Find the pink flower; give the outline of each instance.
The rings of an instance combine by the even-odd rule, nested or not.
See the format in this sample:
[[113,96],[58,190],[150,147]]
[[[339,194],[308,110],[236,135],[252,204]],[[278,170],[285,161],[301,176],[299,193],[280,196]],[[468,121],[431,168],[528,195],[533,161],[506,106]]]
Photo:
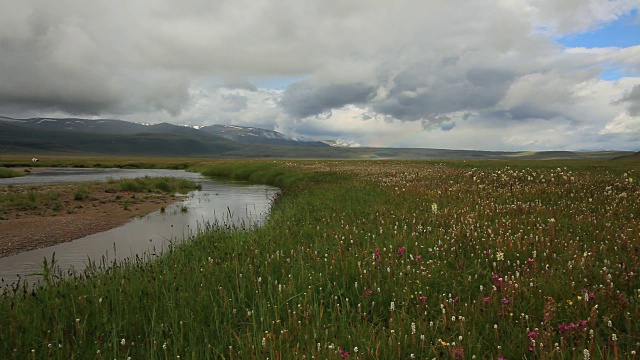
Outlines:
[[460,348],[457,348],[453,350],[453,353],[454,359],[459,360],[463,359],[464,357],[464,349]]
[[405,248],[403,247],[398,247],[397,252],[398,256],[401,257],[402,257],[405,252]]
[[503,304],[507,305],[510,302],[508,298],[502,298],[502,300],[501,300]]
[[572,332],[574,331],[572,330],[581,330],[586,329],[587,324],[587,320],[580,320],[576,323],[564,323],[558,324],[558,329],[561,334],[566,334]]
[[369,289],[365,290],[364,294],[366,295],[364,296],[371,296],[373,292],[372,290],[367,290]]
[[421,296],[420,295],[419,299],[421,302],[425,302],[427,300],[427,296],[423,296],[425,295]]
[[349,352],[345,351],[344,351],[341,349],[339,349],[340,355],[343,359],[348,359],[349,357]]
[[376,248],[374,254],[375,258],[377,262],[381,262],[381,257],[380,248]]
[[490,297],[483,297],[483,301],[486,303],[489,303],[490,301]]

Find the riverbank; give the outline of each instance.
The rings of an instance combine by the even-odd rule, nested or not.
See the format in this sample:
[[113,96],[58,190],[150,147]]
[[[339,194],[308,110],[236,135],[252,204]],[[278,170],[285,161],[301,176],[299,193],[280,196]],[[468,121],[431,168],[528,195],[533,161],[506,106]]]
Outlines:
[[11,186],[0,186],[0,257],[10,256],[21,252],[55,245],[77,239],[124,225],[132,219],[143,216],[168,206],[184,197],[162,192],[144,192],[123,190],[111,183],[82,184]]

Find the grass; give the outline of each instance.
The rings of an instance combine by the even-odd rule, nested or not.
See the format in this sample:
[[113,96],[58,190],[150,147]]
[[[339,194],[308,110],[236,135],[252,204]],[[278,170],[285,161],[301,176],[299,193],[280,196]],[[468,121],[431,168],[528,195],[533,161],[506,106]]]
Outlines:
[[24,174],[9,168],[0,167],[0,178],[7,178],[23,176]]
[[[0,309],[0,358],[100,358],[281,359],[406,359],[410,358],[465,359],[584,359],[634,359],[640,345],[638,258],[640,236],[638,166],[580,162],[565,166],[520,162],[246,162],[226,162],[201,170],[207,174],[279,184],[283,189],[265,226],[255,229],[236,229],[215,225],[189,243],[176,245],[155,261],[139,259],[113,264],[99,263],[91,269],[30,292],[21,286],[6,286]],[[46,271],[48,277],[60,277],[55,271]]]
[[[123,197],[122,192],[133,193],[134,199],[136,192],[153,196],[157,194],[164,195],[184,194],[190,191],[200,189],[200,185],[192,181],[184,179],[161,177],[144,177],[146,178],[110,180],[105,183],[73,184],[75,185],[53,187],[52,191],[50,187],[36,186],[12,186],[0,187],[0,216],[5,217],[11,212],[26,214],[46,215],[63,211],[74,212],[79,202],[92,200],[92,192],[113,193],[111,201],[120,201]],[[70,193],[70,197],[75,203],[61,201],[66,195]],[[126,209],[131,205],[131,200],[122,206]],[[102,199],[101,204],[109,200]]]

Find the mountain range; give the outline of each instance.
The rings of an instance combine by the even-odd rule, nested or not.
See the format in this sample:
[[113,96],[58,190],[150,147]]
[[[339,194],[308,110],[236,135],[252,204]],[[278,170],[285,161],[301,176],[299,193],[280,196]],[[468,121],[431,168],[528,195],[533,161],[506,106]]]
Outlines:
[[300,141],[271,130],[230,125],[217,125],[194,127],[163,123],[151,125],[112,119],[40,118],[19,119],[0,116],[0,154],[9,155],[97,155],[120,156],[181,157],[251,158],[386,159],[610,159],[635,154],[628,151],[602,151],[580,152],[566,151],[512,152],[436,149],[420,148],[407,149],[389,148],[344,147],[349,143],[337,141]]

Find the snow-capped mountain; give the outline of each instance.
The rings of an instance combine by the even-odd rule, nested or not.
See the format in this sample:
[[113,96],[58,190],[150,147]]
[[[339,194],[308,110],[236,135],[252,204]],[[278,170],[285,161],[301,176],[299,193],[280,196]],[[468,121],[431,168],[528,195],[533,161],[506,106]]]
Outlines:
[[113,119],[52,118],[42,118],[16,119],[8,117],[0,116],[0,120],[13,124],[43,130],[69,131],[90,133],[107,134],[130,135],[145,133],[190,136],[194,136],[201,139],[212,135],[230,140],[235,142],[280,145],[297,146],[328,146],[322,142],[299,141],[286,136],[276,131],[258,128],[229,125],[215,125],[198,127],[185,125],[176,125],[167,123],[153,124],[137,123]]

